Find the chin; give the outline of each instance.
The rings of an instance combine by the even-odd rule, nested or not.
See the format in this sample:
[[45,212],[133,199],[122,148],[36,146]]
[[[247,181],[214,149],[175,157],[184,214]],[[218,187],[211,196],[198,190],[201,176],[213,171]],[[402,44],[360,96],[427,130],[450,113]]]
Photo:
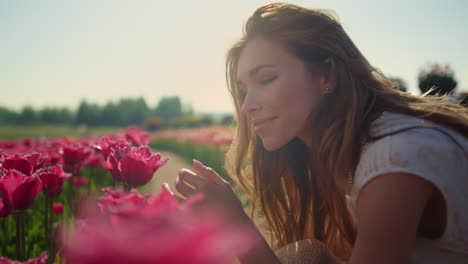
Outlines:
[[277,140],[271,139],[265,139],[261,138],[264,149],[270,152],[277,150],[283,147],[288,142],[284,143],[283,143]]

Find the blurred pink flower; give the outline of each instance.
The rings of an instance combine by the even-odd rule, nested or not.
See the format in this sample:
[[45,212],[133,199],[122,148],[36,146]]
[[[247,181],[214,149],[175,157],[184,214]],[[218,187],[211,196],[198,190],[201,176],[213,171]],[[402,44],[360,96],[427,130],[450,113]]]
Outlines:
[[[164,189],[158,196],[152,197],[139,194],[136,190],[127,195],[109,190],[104,198],[114,198],[106,201],[100,200],[106,212],[104,215],[96,213],[77,223],[69,240],[63,239],[63,250],[67,263],[77,264],[115,263],[113,264],[134,263],[144,264],[155,263],[181,263],[202,264],[233,263],[234,257],[248,250],[254,242],[246,228],[232,225],[224,218],[214,212],[210,214],[195,214],[191,209],[191,202],[179,204],[171,193]],[[132,214],[128,215],[129,211],[125,210],[125,215],[121,209],[126,207],[125,204],[130,206]],[[117,219],[122,220],[116,225],[108,221]],[[118,206],[119,210],[106,210]]]
[[61,203],[54,203],[52,206],[52,211],[56,214],[62,214],[63,212],[63,204]]
[[23,262],[11,260],[5,257],[0,256],[0,264],[46,264],[47,258],[48,260],[47,252],[43,252],[39,257]]
[[127,140],[135,146],[146,145],[149,143],[149,133],[144,131],[141,131],[138,127],[132,126],[127,129],[123,134],[126,140]]
[[77,175],[76,177],[72,177],[72,185],[76,187],[81,187],[87,184],[88,183],[88,179],[84,176],[78,177]]
[[86,166],[89,166],[93,168],[106,168],[106,162],[102,153],[94,151],[93,151],[88,159],[86,163]]

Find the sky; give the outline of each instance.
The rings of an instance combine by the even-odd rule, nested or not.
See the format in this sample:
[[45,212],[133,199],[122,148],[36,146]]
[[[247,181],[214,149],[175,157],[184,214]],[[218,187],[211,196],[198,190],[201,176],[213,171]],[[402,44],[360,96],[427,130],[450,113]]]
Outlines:
[[[82,99],[102,105],[126,97],[144,97],[150,107],[154,107],[162,96],[180,96],[184,104],[189,105],[197,112],[232,112],[234,108],[225,82],[225,55],[230,46],[241,36],[245,20],[257,7],[271,1],[243,0],[163,0],[125,0],[17,0],[0,0],[0,106],[18,110],[27,105],[37,108],[48,106],[76,108]],[[418,94],[417,75],[421,68],[432,62],[451,65],[458,83],[457,90],[468,92],[468,1],[462,0],[437,1],[433,0],[397,0],[391,1],[363,0],[287,1],[305,7],[329,8],[336,12],[345,30],[371,64],[390,76],[400,77],[407,83],[411,92]]]

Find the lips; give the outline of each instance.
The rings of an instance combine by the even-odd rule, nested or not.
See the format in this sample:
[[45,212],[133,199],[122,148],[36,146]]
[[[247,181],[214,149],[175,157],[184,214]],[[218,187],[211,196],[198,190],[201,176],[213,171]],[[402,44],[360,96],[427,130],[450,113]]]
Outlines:
[[278,117],[270,117],[268,118],[262,118],[254,119],[253,122],[255,129],[256,132],[260,131],[263,128],[268,125],[272,121]]

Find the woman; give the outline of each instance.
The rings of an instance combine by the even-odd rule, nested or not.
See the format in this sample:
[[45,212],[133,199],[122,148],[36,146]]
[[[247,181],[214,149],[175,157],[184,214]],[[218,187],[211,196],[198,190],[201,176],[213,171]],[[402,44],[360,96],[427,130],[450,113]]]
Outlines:
[[[464,206],[468,201],[468,111],[460,106],[425,97],[417,97],[397,91],[389,80],[377,69],[372,67],[350,39],[336,19],[325,10],[307,9],[292,5],[273,3],[258,8],[246,23],[244,35],[229,51],[227,57],[227,79],[236,109],[237,125],[235,139],[228,154],[227,166],[243,186],[252,193],[254,205],[259,205],[269,224],[275,249],[306,239],[322,241],[338,259],[350,263],[466,263],[468,256],[468,209]],[[233,218],[241,222],[250,222],[228,183],[224,181],[212,170],[194,160],[198,174],[185,169],[180,171],[175,188],[186,197],[200,192],[205,195],[207,203],[213,203],[230,209]],[[246,256],[240,256],[243,263],[280,263],[272,250],[264,240]],[[248,167],[254,178],[251,184],[246,177]]]

